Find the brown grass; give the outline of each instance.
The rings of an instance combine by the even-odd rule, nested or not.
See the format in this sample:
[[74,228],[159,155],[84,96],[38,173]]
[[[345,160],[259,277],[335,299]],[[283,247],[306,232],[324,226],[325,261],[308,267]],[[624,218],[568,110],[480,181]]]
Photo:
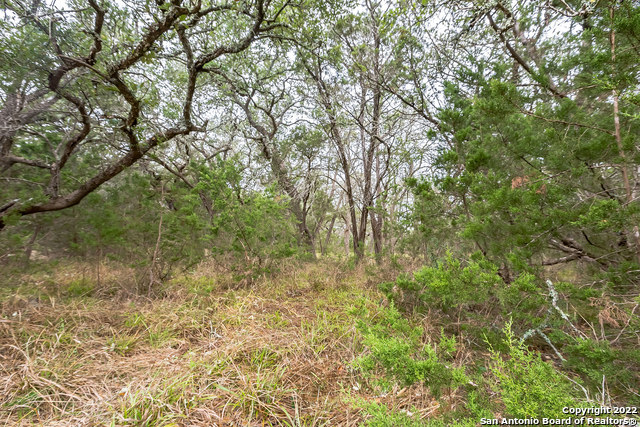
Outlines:
[[202,264],[195,273],[174,280],[155,290],[156,297],[138,296],[132,271],[101,265],[101,285],[96,284],[93,266],[71,264],[35,274],[17,274],[10,278],[14,286],[3,294],[0,328],[0,420],[7,425],[85,426],[94,425],[230,426],[235,425],[359,425],[365,416],[355,401],[384,402],[397,409],[418,407],[425,418],[437,411],[438,406],[422,386],[394,390],[385,396],[376,395],[351,364],[363,352],[353,318],[349,313],[350,304],[361,296],[377,302],[381,297],[371,285],[394,275],[369,266],[350,270],[336,263],[302,266],[281,265],[279,275],[253,278],[250,285],[237,286],[232,274],[215,264]]

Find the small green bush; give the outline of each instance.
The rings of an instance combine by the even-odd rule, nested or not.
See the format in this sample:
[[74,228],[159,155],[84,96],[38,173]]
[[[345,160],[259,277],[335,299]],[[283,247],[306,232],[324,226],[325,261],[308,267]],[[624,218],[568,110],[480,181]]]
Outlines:
[[435,267],[426,266],[416,272],[413,279],[403,276],[397,279],[395,283],[383,283],[378,287],[391,299],[406,308],[426,306],[435,306],[446,312],[464,305],[472,305],[486,302],[493,290],[502,281],[497,273],[497,267],[482,258],[471,260],[465,265],[450,254],[443,261],[439,261]]
[[[450,368],[444,365],[439,359],[435,345],[424,344],[422,340],[423,329],[411,325],[392,304],[389,308],[382,308],[376,316],[360,319],[357,326],[363,337],[363,342],[371,353],[359,359],[358,364],[366,373],[380,368],[386,378],[406,386],[419,382],[425,383],[437,396],[443,387],[456,387],[469,382],[462,368]],[[452,350],[450,341],[445,350]]]
[[537,354],[527,350],[523,343],[516,339],[511,329],[511,322],[508,322],[503,330],[506,337],[505,342],[508,349],[507,358],[491,348],[492,353],[490,369],[495,378],[494,389],[500,396],[506,408],[506,414],[511,417],[520,418],[555,417],[561,418],[567,416],[561,411],[565,407],[576,407],[584,405],[576,397],[575,390],[570,381],[560,373],[550,364],[543,362]]

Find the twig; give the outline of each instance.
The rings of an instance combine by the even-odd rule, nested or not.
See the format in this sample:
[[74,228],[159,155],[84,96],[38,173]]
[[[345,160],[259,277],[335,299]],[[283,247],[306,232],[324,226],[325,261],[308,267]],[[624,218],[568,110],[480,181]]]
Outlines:
[[561,361],[567,361],[553,344],[549,338],[542,330],[544,328],[548,326],[548,322],[555,308],[555,310],[560,314],[561,318],[567,322],[578,335],[584,338],[587,338],[585,334],[578,329],[570,320],[568,316],[558,305],[559,296],[553,284],[550,280],[546,281],[549,291],[549,295],[551,298],[551,307],[548,308],[546,317],[542,323],[538,327],[530,329],[524,333],[520,341],[523,342],[535,334],[540,335],[556,354]]

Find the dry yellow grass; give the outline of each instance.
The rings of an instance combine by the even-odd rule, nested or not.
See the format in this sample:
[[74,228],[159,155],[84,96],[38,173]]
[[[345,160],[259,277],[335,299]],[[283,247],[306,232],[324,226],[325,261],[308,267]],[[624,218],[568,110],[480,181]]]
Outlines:
[[6,425],[87,426],[97,425],[220,426],[245,425],[359,425],[365,417],[356,401],[383,402],[398,408],[418,406],[427,418],[439,408],[422,386],[394,390],[384,396],[375,395],[351,364],[363,351],[349,308],[353,301],[364,296],[373,302],[381,299],[371,284],[386,278],[380,270],[365,275],[364,268],[348,270],[344,265],[326,263],[292,267],[282,266],[279,275],[256,277],[251,285],[235,283],[230,272],[213,264],[201,265],[195,273],[176,279],[156,290],[153,298],[138,295],[131,271],[101,265],[101,286],[97,285],[88,265],[57,267],[49,272],[12,277],[19,285],[3,295],[0,339],[0,421]]

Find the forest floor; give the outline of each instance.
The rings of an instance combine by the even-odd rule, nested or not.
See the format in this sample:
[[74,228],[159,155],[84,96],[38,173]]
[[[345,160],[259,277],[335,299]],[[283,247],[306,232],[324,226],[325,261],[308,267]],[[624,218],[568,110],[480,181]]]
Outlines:
[[290,267],[268,277],[260,277],[250,284],[233,279],[233,273],[202,264],[195,272],[166,282],[150,297],[131,289],[132,271],[101,265],[100,284],[96,283],[96,266],[62,262],[21,273],[16,271],[0,279],[0,423],[11,425],[82,426],[86,425],[211,426],[260,425],[358,425],[384,415],[387,410],[426,420],[454,407],[459,398],[446,394],[436,401],[424,386],[397,387],[380,394],[357,367],[357,359],[367,352],[357,328],[356,304],[377,308],[385,305],[384,297],[376,290],[376,284],[396,276],[398,271],[387,273],[373,266],[349,268],[337,261]]

